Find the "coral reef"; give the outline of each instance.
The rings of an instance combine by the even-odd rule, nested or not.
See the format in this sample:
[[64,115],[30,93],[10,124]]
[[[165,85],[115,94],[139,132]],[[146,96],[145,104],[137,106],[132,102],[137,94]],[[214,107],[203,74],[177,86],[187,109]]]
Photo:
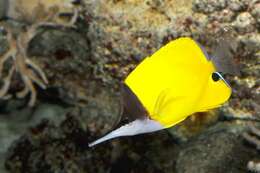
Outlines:
[[[13,76],[15,72],[21,75],[21,78],[24,84],[24,89],[16,94],[18,98],[22,98],[26,96],[29,92],[31,97],[28,105],[32,107],[35,103],[36,99],[36,91],[33,83],[37,83],[42,89],[46,89],[46,84],[48,84],[48,81],[43,71],[34,63],[28,58],[26,52],[28,43],[31,39],[31,36],[28,36],[28,33],[32,33],[35,31],[31,29],[32,30],[25,32],[27,33],[21,33],[21,35],[15,40],[10,32],[7,33],[7,39],[9,42],[10,49],[2,56],[0,63],[0,77],[3,78],[3,85],[0,91],[0,98],[8,99],[12,96],[8,94],[8,92]],[[10,58],[13,62],[6,76],[7,77],[3,77],[3,69],[5,64]]]
[[[51,22],[51,24],[73,25],[75,22],[78,16],[79,8],[79,3],[75,0],[44,0],[46,1],[38,0],[33,1],[29,0],[1,0],[5,8],[5,12],[4,13],[5,17],[7,17],[13,19],[17,21],[24,22],[29,24],[33,24],[41,22],[44,22],[46,25],[46,22]],[[66,18],[70,19],[66,21]]]
[[[59,23],[54,19],[57,19],[62,12],[60,7],[65,6],[64,1],[58,1],[54,3],[53,1],[47,2],[35,1],[32,5],[31,1],[25,0],[21,0],[17,1],[11,1],[7,3],[6,8],[8,7],[5,15],[14,19],[15,20],[32,23],[28,26],[24,26],[26,27],[25,31],[21,31],[16,37],[8,25],[4,23],[4,27],[7,31],[7,39],[9,43],[9,50],[4,53],[1,58],[0,65],[0,76],[3,80],[3,84],[0,93],[0,98],[8,99],[12,96],[8,93],[14,74],[15,73],[19,74],[22,81],[24,85],[24,89],[15,95],[19,98],[23,98],[30,92],[30,99],[28,105],[33,106],[35,105],[37,92],[34,83],[35,83],[43,89],[46,89],[46,85],[49,84],[45,74],[41,68],[28,58],[27,53],[29,43],[32,39],[37,33],[38,27],[46,25],[59,26],[73,26],[76,21],[78,16],[78,12],[77,8],[73,11],[73,15],[68,23]],[[10,58],[13,62],[5,77],[3,77],[3,69],[6,63]],[[73,9],[73,4],[70,3],[70,9]],[[34,19],[29,18],[34,16]]]
[[[250,123],[249,126],[249,132],[247,133],[243,133],[243,136],[246,141],[250,144],[254,146],[255,146],[258,151],[260,150],[260,131],[254,124]],[[260,162],[258,161],[249,161],[247,165],[248,170],[254,172],[260,172]]]
[[5,166],[9,172],[70,172],[77,172],[81,173],[90,172],[108,172],[113,173],[120,172],[145,173],[152,172],[156,173],[160,172],[164,173],[171,172],[194,172],[195,170],[201,172],[245,172],[246,168],[246,162],[251,158],[256,158],[258,154],[242,144],[242,138],[238,135],[247,128],[237,125],[225,123],[220,123],[213,126],[195,138],[184,144],[178,145],[166,131],[145,135],[117,139],[92,148],[88,148],[88,143],[97,137],[90,131],[93,131],[91,123],[86,119],[89,115],[84,113],[78,109],[72,109],[62,120],[55,124],[47,120],[43,120],[30,128],[27,132],[14,142],[9,149],[6,157]]
[[[88,131],[83,129],[79,123],[79,120],[74,116],[68,115],[66,119],[57,127],[46,121],[42,122],[35,127],[31,128],[27,136],[24,136],[19,139],[11,149],[11,151],[7,157],[6,168],[11,172],[19,171],[20,172],[37,172],[40,170],[43,172],[59,172],[63,171],[68,172],[105,172],[108,168],[111,156],[109,151],[110,145],[102,148],[98,148],[94,151],[87,150],[88,142],[91,138],[91,137]],[[100,166],[96,167],[95,166],[97,159]],[[93,152],[100,154],[91,154]]]
[[[124,0],[102,1],[83,0],[83,5],[76,5],[75,15],[68,15],[67,12],[73,12],[74,8],[68,7],[50,8],[49,0],[41,5],[46,5],[39,13],[41,20],[37,20],[34,9],[39,1],[35,1],[27,7],[29,0],[19,0],[22,4],[19,11],[11,10],[7,14],[1,7],[1,3],[6,2],[0,0],[0,19],[6,15],[19,21],[9,26],[11,35],[0,33],[0,52],[4,63],[1,77],[6,77],[5,95],[16,93],[25,88],[32,87],[28,91],[32,95],[30,103],[34,104],[36,92],[39,104],[32,108],[24,108],[26,100],[13,98],[6,100],[0,100],[0,139],[0,144],[4,146],[0,153],[0,162],[7,152],[5,166],[9,172],[134,172],[199,172],[244,172],[248,169],[254,171],[258,169],[259,163],[259,152],[246,144],[259,145],[259,138],[254,127],[248,133],[244,133],[247,129],[246,122],[251,121],[258,126],[260,109],[259,84],[260,39],[259,34],[259,0],[140,0],[122,1]],[[225,77],[232,87],[233,93],[229,103],[225,104],[220,110],[197,114],[181,124],[169,130],[152,134],[117,139],[91,149],[87,148],[87,143],[99,137],[110,130],[116,120],[120,110],[118,85],[137,64],[143,59],[171,40],[181,36],[190,36],[197,40],[212,54],[217,41],[226,37],[222,31],[231,28],[230,36],[235,39],[229,42],[234,48],[231,53],[240,68],[241,76],[226,75]],[[47,14],[57,17],[54,21],[45,18]],[[30,79],[29,83],[23,82],[22,75]],[[9,56],[10,50],[17,52],[15,56]],[[14,141],[8,152],[3,151]],[[75,111],[75,107],[80,107],[80,112]],[[13,23],[9,20],[2,23],[8,24]],[[65,116],[67,109],[72,113]],[[72,23],[66,19],[73,17]],[[60,5],[61,0],[54,0]],[[242,137],[243,132],[247,142]],[[48,78],[48,88],[43,90],[47,85]],[[20,11],[28,11],[20,14]],[[6,44],[6,40],[12,44]],[[22,44],[18,42],[27,42]]]
[[[44,120],[35,126],[31,127],[26,133],[13,143],[9,150],[5,164],[5,166],[9,172],[62,172],[77,172],[81,173],[88,172],[109,172],[113,173],[120,172],[164,172],[168,169],[173,169],[174,163],[171,156],[175,154],[177,146],[173,143],[169,142],[170,138],[167,134],[160,133],[148,136],[144,138],[136,137],[132,139],[122,139],[120,144],[116,141],[104,144],[95,148],[88,148],[88,142],[93,140],[97,137],[90,133],[91,124],[83,117],[86,116],[74,109],[71,113],[67,114],[63,120],[56,125],[49,121]],[[168,152],[162,153],[165,157],[156,157],[160,152],[160,145],[165,145]],[[150,139],[156,141],[149,144]],[[159,141],[154,140],[159,137]],[[148,148],[150,150],[143,151]]]
[[[241,76],[227,77],[231,84],[233,89],[233,93],[228,110],[232,112],[226,112],[225,115],[232,114],[236,116],[240,116],[253,117],[259,113],[259,109],[257,105],[259,104],[259,87],[258,80],[260,72],[258,63],[259,59],[259,27],[256,21],[258,20],[254,9],[258,6],[259,1],[249,1],[247,0],[237,1],[216,1],[206,1],[194,1],[193,4],[194,16],[191,20],[192,35],[210,48],[218,38],[225,36],[220,31],[224,28],[231,28],[235,39],[231,42],[237,44],[236,49],[233,53],[235,60],[241,64],[240,66]],[[221,5],[222,3],[226,5]]]
[[244,126],[225,123],[218,123],[208,129],[197,137],[194,138],[183,145],[180,151],[177,156],[176,167],[176,172],[185,173],[200,172],[198,173],[217,172],[246,172],[246,164],[249,159],[253,158],[257,158],[258,154],[257,152],[251,150],[243,144],[243,140],[239,134],[245,130]]

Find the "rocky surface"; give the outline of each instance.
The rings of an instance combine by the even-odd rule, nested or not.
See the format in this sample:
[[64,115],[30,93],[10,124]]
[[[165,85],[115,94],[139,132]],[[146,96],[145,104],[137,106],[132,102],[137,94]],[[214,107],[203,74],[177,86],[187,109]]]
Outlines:
[[[260,111],[259,82],[260,39],[259,35],[259,0],[187,0],[183,1],[175,0],[136,0],[128,1],[116,0],[107,2],[103,1],[93,1],[83,0],[82,10],[74,27],[67,27],[60,25],[44,26],[39,28],[36,35],[30,42],[28,53],[31,59],[43,69],[49,81],[49,88],[45,90],[38,89],[38,102],[35,108],[26,108],[27,97],[23,99],[1,100],[0,105],[0,147],[0,160],[2,171],[15,172],[157,172],[245,172],[248,160],[259,160],[259,153],[242,139],[241,133],[247,129],[244,120],[258,120]],[[171,40],[181,36],[190,36],[199,41],[210,53],[219,38],[224,37],[223,32],[227,28],[231,28],[231,34],[234,38],[236,49],[233,53],[236,62],[241,64],[241,76],[226,76],[233,89],[232,99],[221,110],[193,116],[181,124],[169,130],[147,135],[119,139],[90,149],[86,147],[88,143],[110,130],[119,115],[120,107],[118,85],[135,66],[143,59]],[[0,32],[0,55],[8,48],[5,38],[4,30]],[[19,81],[16,77],[9,91],[16,91],[19,86]],[[233,120],[228,123],[223,123],[219,120]],[[19,24],[15,22],[11,25],[14,29]],[[4,12],[0,4],[0,17]]]
[[108,142],[92,148],[88,148],[88,142],[93,140],[96,137],[91,134],[87,124],[89,124],[84,117],[84,115],[75,110],[73,112],[66,115],[64,119],[55,125],[49,121],[44,120],[37,125],[30,128],[26,133],[13,143],[9,149],[5,164],[6,169],[11,172],[95,172],[108,172],[112,173],[121,172],[132,172],[136,173],[143,172],[160,172],[164,173],[179,172],[196,172],[200,173],[209,172],[231,172],[242,173],[246,172],[246,166],[249,159],[258,159],[258,154],[254,148],[248,147],[243,139],[239,134],[245,130],[245,126],[231,124],[229,123],[219,123],[205,131],[198,136],[185,143],[180,145],[176,143],[166,131],[151,134],[132,137],[127,137]]
[[244,128],[239,125],[234,126],[230,124],[224,124],[220,123],[205,131],[204,133],[197,137],[191,140],[182,146],[181,150],[178,155],[176,165],[176,169],[177,173],[189,173],[196,172],[201,173],[214,172],[218,173],[222,172],[243,173],[247,171],[246,167],[248,160],[259,157],[257,152],[253,149],[248,148],[244,145],[244,141],[242,137],[238,135]]
[[[5,163],[6,169],[10,172],[74,172],[144,172],[153,172],[162,171],[164,172],[169,169],[173,169],[174,161],[172,158],[178,148],[166,133],[162,133],[153,134],[143,137],[126,138],[119,140],[103,144],[94,148],[89,148],[87,144],[98,136],[94,136],[90,133],[91,123],[85,119],[88,119],[87,115],[80,111],[75,110],[65,116],[65,118],[56,125],[47,120],[43,120],[36,126],[31,127],[26,133],[13,143],[9,150]],[[160,145],[163,145],[168,152],[164,152],[163,157],[157,157],[160,152]],[[160,140],[155,139],[160,138]]]

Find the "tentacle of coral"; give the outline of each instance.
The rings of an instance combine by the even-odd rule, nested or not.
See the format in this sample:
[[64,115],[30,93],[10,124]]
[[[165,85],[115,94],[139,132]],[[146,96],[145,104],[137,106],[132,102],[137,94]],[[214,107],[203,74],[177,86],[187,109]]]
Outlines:
[[258,173],[259,171],[260,173],[260,162],[249,161],[247,165],[247,169],[250,171]]
[[[19,44],[18,46],[20,53],[18,57],[17,55],[16,62],[17,70],[18,70],[24,83],[25,87],[23,90],[18,93],[17,94],[18,97],[21,98],[25,96],[29,93],[31,94],[29,103],[27,104],[30,106],[34,106],[34,105],[36,101],[36,96],[37,96],[35,88],[33,84],[33,82],[36,82],[40,87],[44,88],[46,87],[44,83],[34,75],[34,71],[33,71],[27,66],[27,62],[29,62],[29,59],[26,58],[26,54],[24,50],[21,45],[22,45],[22,40],[21,40],[17,43]],[[33,68],[34,66],[37,67],[39,66],[33,65],[32,64],[32,63],[30,63],[31,67]],[[37,72],[37,68],[36,69]]]
[[11,83],[11,79],[15,69],[13,65],[12,67],[9,71],[8,75],[5,77],[3,81],[4,81],[3,87],[0,89],[0,98],[4,97],[4,95],[5,97],[7,93],[10,85]]
[[16,93],[16,97],[20,98],[24,98],[29,92],[29,88],[28,87],[24,87],[24,89]]
[[63,23],[61,24],[53,22],[54,21],[58,18],[59,18],[59,14],[58,11],[54,11],[47,16],[39,22],[30,26],[29,30],[27,31],[29,40],[34,37],[36,32],[37,28],[44,26],[57,27],[75,27],[74,25],[76,22],[79,15],[79,11],[76,7],[73,12],[73,16],[72,17],[68,23]]
[[24,89],[16,93],[16,96],[20,98],[24,97],[30,93],[30,99],[28,105],[30,106],[34,106],[36,99],[37,93],[33,83],[35,83],[41,87],[41,88],[45,89],[47,84],[48,84],[48,80],[43,70],[39,66],[29,59],[27,57],[27,50],[28,44],[32,38],[36,35],[37,29],[41,26],[45,26],[47,25],[57,27],[75,27],[74,25],[76,22],[79,15],[79,9],[75,8],[71,20],[67,23],[58,24],[50,21],[55,21],[55,19],[59,18],[59,14],[57,10],[53,9],[53,12],[50,13],[40,21],[34,24],[27,28],[27,31],[20,34],[17,39],[13,39],[11,30],[9,26],[4,24],[4,28],[8,31],[7,34],[7,39],[10,46],[8,51],[4,54],[0,60],[0,78],[3,72],[5,62],[12,57],[14,63],[9,71],[7,76],[3,80],[3,85],[0,89],[0,98],[10,98],[8,91],[11,84],[11,80],[14,72],[19,73],[24,84]]
[[[252,125],[250,126],[249,127],[251,132],[255,135],[259,137],[260,137],[260,130],[258,129],[253,125]],[[260,139],[259,141],[259,148],[260,146]]]
[[37,95],[36,91],[32,82],[28,77],[29,76],[22,76],[22,79],[25,85],[25,87],[28,87],[28,89],[30,92],[30,99],[28,103],[28,107],[29,106],[31,107],[35,105]]
[[[258,137],[259,130],[251,123],[249,127],[250,128],[250,132],[254,134],[254,135],[252,135],[248,133],[243,133],[242,135],[245,140],[249,143],[255,146],[256,146],[257,150],[260,150],[260,140],[258,139],[259,135]],[[254,136],[255,134],[257,136]]]
[[38,84],[42,89],[46,89],[46,85],[40,80],[42,79],[40,79],[35,75],[33,71],[28,69],[27,75],[31,81],[32,81]]
[[[8,51],[6,52],[5,52],[0,61],[0,76],[2,79],[3,70],[5,62],[9,60],[8,59],[12,58],[12,60],[15,56],[17,52],[16,47],[16,45],[9,28],[7,28],[8,32],[7,33],[7,41],[9,42],[9,46],[10,46]],[[0,98],[3,99],[10,99],[12,96],[9,94],[8,93],[9,88],[11,83],[11,79],[15,70],[15,68],[16,67],[12,66],[8,73],[6,77],[3,78],[3,85],[1,89],[0,90]]]
[[73,14],[73,15],[71,19],[67,25],[71,27],[74,27],[74,25],[76,22],[79,16],[79,10],[75,8]]
[[260,149],[260,142],[256,137],[252,136],[247,133],[244,133],[243,136],[245,139],[247,141],[251,144],[256,146],[257,149]]
[[8,59],[12,58],[12,56],[16,53],[12,50],[8,50],[3,56],[3,58],[1,58],[0,63],[0,77],[2,77],[3,68],[5,63]]
[[27,57],[26,62],[26,64],[30,66],[38,73],[40,77],[44,82],[46,84],[48,84],[48,80],[45,74],[41,68],[36,64],[29,59]]
[[[25,86],[25,87],[22,91],[18,93],[19,98],[20,97],[24,96],[30,92],[30,99],[28,105],[30,106],[34,106],[36,99],[37,94],[33,82],[34,82],[40,86],[41,88],[45,89],[46,87],[45,82],[47,85],[48,81],[43,71],[35,64],[27,58],[26,52],[26,48],[23,47],[23,45],[28,45],[28,36],[24,35],[21,35],[17,40],[17,46],[19,54],[19,55],[16,56],[15,61],[17,72],[20,74]],[[39,77],[34,73],[36,72],[39,74],[41,78],[37,78]]]
[[8,32],[7,37],[7,41],[9,42],[9,46],[10,46],[9,50],[6,52],[5,53],[0,60],[0,77],[2,77],[2,74],[5,62],[9,59],[15,57],[15,56],[17,52],[16,48],[16,44],[15,44],[13,39],[11,35],[12,34]]
[[7,100],[12,98],[12,95],[11,94],[7,94],[3,97],[2,98],[3,100]]

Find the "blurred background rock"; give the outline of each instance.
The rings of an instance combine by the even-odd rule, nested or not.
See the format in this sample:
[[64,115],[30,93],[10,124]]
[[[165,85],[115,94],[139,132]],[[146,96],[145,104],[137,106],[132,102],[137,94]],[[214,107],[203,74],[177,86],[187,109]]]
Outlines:
[[[163,172],[167,173],[182,172],[247,172],[247,164],[250,160],[256,163],[260,160],[259,153],[252,144],[243,138],[242,134],[248,131],[248,121],[258,127],[260,114],[260,98],[259,94],[260,58],[260,0],[133,0],[129,1],[121,0],[100,1],[84,0],[77,3],[63,0],[55,0],[55,8],[51,6],[51,1],[42,1],[43,8],[42,15],[58,11],[59,20],[51,21],[54,25],[44,24],[38,27],[34,37],[30,40],[27,51],[28,57],[42,69],[49,81],[48,88],[44,90],[36,87],[38,95],[35,107],[31,108],[27,107],[28,96],[22,99],[13,98],[8,100],[0,100],[0,156],[1,172],[143,172]],[[87,143],[107,132],[112,126],[120,112],[120,100],[118,85],[137,64],[145,58],[170,41],[181,36],[189,36],[199,41],[210,52],[222,34],[223,28],[232,28],[232,35],[237,46],[233,54],[235,59],[241,66],[241,76],[226,76],[233,89],[232,99],[222,108],[191,117],[184,122],[168,130],[151,134],[117,139],[91,149],[87,148]],[[9,8],[3,8],[7,1],[0,0],[0,14],[2,26],[9,25],[18,36],[24,26],[29,27],[42,22],[42,17],[37,9],[40,1],[34,1],[33,5],[31,0],[9,1]],[[0,55],[8,50],[4,26],[0,34]],[[9,92],[14,93],[21,89],[19,77],[13,77]],[[72,26],[66,25],[67,18],[71,17],[76,8],[78,13],[77,19]]]

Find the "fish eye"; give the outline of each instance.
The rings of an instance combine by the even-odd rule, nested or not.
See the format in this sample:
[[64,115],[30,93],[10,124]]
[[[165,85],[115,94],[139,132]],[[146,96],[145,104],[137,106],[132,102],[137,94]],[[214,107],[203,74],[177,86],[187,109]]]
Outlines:
[[217,82],[218,81],[222,78],[221,77],[219,74],[220,73],[214,72],[213,71],[212,76],[213,81]]

